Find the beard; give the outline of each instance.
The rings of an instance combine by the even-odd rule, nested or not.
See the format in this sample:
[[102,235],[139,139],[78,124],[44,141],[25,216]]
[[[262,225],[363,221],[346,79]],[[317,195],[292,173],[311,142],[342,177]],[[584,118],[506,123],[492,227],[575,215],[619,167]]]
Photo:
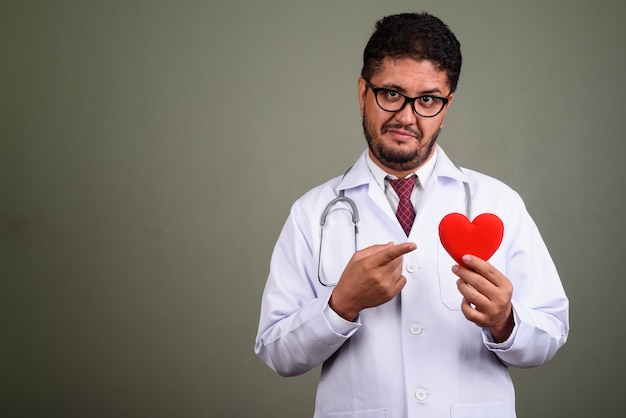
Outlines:
[[439,128],[430,138],[426,138],[426,142],[424,146],[416,146],[415,148],[407,150],[400,150],[392,149],[385,145],[379,135],[390,129],[402,129],[414,135],[418,143],[424,140],[423,133],[413,127],[404,125],[397,123],[388,122],[381,127],[380,134],[376,131],[376,128],[363,117],[363,129],[369,148],[374,156],[385,166],[396,171],[406,171],[415,170],[426,162],[431,155],[440,131]]

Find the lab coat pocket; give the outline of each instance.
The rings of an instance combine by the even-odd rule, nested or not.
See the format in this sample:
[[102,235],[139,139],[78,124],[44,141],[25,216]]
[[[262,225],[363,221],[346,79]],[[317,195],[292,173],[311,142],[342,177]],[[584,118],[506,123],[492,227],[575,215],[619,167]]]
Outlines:
[[440,290],[441,301],[448,309],[453,311],[461,309],[462,296],[456,285],[458,278],[451,270],[453,265],[457,264],[447,252],[440,243],[438,247],[438,259],[437,263],[438,273],[438,278]]
[[384,409],[377,409],[375,410],[352,411],[342,412],[329,412],[324,414],[325,418],[388,418],[387,411]]
[[513,418],[512,408],[507,401],[502,401],[500,402],[481,403],[469,404],[453,404],[451,407],[451,418]]

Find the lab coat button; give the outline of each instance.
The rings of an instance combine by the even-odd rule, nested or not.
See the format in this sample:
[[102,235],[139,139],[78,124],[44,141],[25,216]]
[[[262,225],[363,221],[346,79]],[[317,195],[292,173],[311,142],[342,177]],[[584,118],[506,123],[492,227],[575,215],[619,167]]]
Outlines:
[[411,273],[415,272],[417,269],[417,265],[414,263],[408,263],[406,267],[407,271]]
[[423,329],[420,323],[414,323],[410,325],[410,330],[411,334],[415,335],[419,335],[422,333]]
[[428,397],[428,392],[423,388],[418,388],[415,393],[415,396],[418,401],[425,401]]

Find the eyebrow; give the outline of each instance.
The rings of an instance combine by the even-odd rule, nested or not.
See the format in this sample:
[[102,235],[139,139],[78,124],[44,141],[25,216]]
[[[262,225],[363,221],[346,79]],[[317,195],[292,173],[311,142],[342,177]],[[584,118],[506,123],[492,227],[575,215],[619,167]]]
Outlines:
[[[433,88],[429,90],[425,90],[421,92],[416,96],[414,97],[419,97],[427,95],[443,95],[443,92],[441,91],[437,88]],[[388,85],[382,85],[381,87],[386,89],[391,90],[397,91],[403,94],[408,95],[405,89],[400,86],[394,84],[390,84]]]
[[433,89],[424,91],[420,94],[425,95],[429,95],[434,94],[443,95],[443,92],[438,89],[439,88],[435,88]]

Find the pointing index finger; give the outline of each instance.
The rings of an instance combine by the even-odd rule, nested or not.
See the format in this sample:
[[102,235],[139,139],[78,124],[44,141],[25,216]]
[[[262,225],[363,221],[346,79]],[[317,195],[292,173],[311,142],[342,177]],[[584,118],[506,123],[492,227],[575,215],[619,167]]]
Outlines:
[[397,245],[393,245],[383,250],[384,259],[382,261],[381,265],[386,264],[409,252],[414,251],[417,247],[416,243],[410,242],[405,242]]

